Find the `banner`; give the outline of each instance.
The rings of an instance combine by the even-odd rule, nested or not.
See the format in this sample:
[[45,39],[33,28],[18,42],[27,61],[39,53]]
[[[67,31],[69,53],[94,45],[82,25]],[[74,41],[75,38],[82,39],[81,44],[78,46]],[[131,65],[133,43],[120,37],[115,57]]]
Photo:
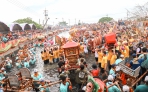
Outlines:
[[55,38],[55,43],[59,45],[61,45],[61,38],[60,37],[56,35]]

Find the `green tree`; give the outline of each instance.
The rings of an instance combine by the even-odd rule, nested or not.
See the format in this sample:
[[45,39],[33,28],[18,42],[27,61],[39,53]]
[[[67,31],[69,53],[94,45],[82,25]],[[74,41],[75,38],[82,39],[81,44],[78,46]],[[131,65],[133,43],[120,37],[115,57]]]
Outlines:
[[103,17],[99,19],[99,22],[103,22],[102,23],[111,21],[113,18],[109,17]]
[[67,26],[68,22],[67,24],[66,21],[59,22],[59,25],[62,26]]
[[27,17],[27,18],[15,20],[14,23],[19,23],[19,24],[23,23],[34,24],[35,25],[37,29],[42,29],[43,28],[42,25],[39,24],[34,21],[29,17]]

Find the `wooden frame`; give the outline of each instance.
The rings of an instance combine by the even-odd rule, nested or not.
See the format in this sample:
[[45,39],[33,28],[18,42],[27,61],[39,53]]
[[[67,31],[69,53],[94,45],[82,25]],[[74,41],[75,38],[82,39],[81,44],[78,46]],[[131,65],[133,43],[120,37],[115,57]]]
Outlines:
[[27,68],[24,68],[20,69],[20,71],[17,75],[13,74],[8,74],[8,78],[6,82],[6,84],[9,84],[7,85],[5,90],[8,91],[16,91],[14,92],[19,91],[31,91],[29,90],[33,89],[33,79],[31,77],[30,72]]
[[66,57],[69,61],[69,63],[71,66],[76,65],[77,61],[79,57],[79,47],[77,45],[76,47],[64,48],[64,53],[65,59]]
[[139,74],[141,67],[140,66],[134,70],[125,65],[125,61],[123,61],[119,63],[118,66],[121,67],[121,71],[127,75],[133,77],[133,78],[137,78],[139,75]]

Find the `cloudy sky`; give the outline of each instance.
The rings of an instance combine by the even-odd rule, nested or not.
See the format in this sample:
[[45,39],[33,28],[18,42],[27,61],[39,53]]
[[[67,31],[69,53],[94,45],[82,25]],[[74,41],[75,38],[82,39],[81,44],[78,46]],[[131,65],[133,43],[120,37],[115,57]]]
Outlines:
[[40,19],[40,23],[43,23],[44,17],[44,10],[47,9],[48,11],[48,16],[50,19],[48,22],[48,24],[55,24],[63,20],[68,22],[66,23],[74,24],[75,22],[75,20],[77,24],[79,20],[82,22],[89,23],[93,23],[98,21],[101,17],[105,16],[109,15],[108,16],[113,18],[116,20],[127,17],[126,16],[126,9],[130,10],[134,8],[134,6],[138,5],[142,5],[146,3],[148,1],[146,0],[0,0],[0,21],[2,21],[6,23],[10,23],[14,21],[15,20],[22,18],[30,17],[35,21],[39,23],[39,19]]

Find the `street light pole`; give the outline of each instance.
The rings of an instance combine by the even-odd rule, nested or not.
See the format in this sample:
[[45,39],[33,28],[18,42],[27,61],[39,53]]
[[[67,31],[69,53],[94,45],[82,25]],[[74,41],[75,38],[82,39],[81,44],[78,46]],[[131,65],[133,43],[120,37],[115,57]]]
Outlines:
[[[45,20],[47,23],[48,19],[48,10],[45,9],[44,12]],[[47,28],[47,24],[45,24],[44,27]]]

